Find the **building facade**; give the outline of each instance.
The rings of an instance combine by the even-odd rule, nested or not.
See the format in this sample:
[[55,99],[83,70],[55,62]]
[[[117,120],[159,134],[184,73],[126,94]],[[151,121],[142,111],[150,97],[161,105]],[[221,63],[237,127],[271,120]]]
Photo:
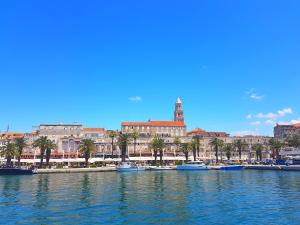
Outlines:
[[295,135],[300,135],[300,124],[282,125],[277,124],[274,128],[274,136],[275,138],[284,139],[290,136]]
[[[138,133],[138,137],[134,142],[132,139],[127,148],[130,159],[135,160],[153,160],[153,151],[150,146],[154,136],[156,135],[164,139],[166,146],[163,150],[163,157],[167,160],[181,160],[185,158],[179,146],[175,144],[175,138],[179,138],[182,143],[187,143],[192,141],[193,139],[198,138],[200,142],[199,150],[197,153],[197,159],[202,160],[212,160],[216,158],[214,150],[210,143],[215,138],[221,139],[225,143],[233,143],[237,140],[241,140],[244,144],[241,160],[255,160],[256,154],[251,147],[258,142],[264,146],[263,159],[269,159],[271,154],[268,145],[270,137],[258,136],[230,137],[226,132],[209,132],[199,128],[187,132],[184,120],[184,114],[182,102],[178,97],[175,104],[174,117],[174,121],[158,121],[136,122],[123,122],[121,125],[121,132],[130,134],[134,133]],[[120,150],[117,141],[117,137],[110,137],[111,131],[108,131],[103,128],[87,128],[80,124],[41,124],[38,128],[38,130],[31,133],[0,133],[0,145],[4,145],[9,140],[13,140],[18,137],[24,137],[28,145],[23,151],[22,160],[31,160],[33,159],[38,161],[40,150],[32,148],[32,143],[39,137],[45,136],[56,144],[57,148],[52,151],[52,159],[66,159],[82,157],[79,152],[80,141],[87,138],[91,139],[95,142],[96,150],[94,157],[110,160],[116,159],[120,154]],[[297,126],[277,126],[275,133],[278,137],[284,137],[289,134],[295,134],[299,131]],[[240,159],[237,149],[234,149],[231,154],[231,159],[236,160]],[[219,155],[219,159],[226,160],[226,154],[220,147]],[[192,157],[192,151],[189,156]]]
[[182,101],[178,98],[175,104],[174,119],[174,121],[159,121],[137,122],[123,122],[121,126],[123,127],[121,129],[123,133],[137,133],[142,137],[147,138],[154,137],[155,135],[166,138],[169,137],[181,137],[186,136],[186,126],[184,122],[184,114],[182,105]]

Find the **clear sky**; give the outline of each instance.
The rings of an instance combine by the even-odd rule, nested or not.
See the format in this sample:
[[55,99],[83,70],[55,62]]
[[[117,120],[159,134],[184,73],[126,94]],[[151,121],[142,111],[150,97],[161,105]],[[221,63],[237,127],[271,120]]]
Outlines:
[[5,131],[8,123],[11,131],[31,131],[32,127],[41,123],[64,122],[79,122],[91,127],[104,127],[108,129],[119,129],[122,121],[168,120],[173,118],[174,103],[177,97],[181,97],[184,104],[186,123],[189,129],[200,127],[210,131],[224,131],[234,134],[243,134],[254,133],[272,135],[275,122],[300,122],[300,0],[259,0],[229,1],[225,0],[165,1],[159,0],[143,1],[139,0],[85,1],[66,0],[36,1],[9,0],[0,2],[0,67],[1,85],[0,130]]

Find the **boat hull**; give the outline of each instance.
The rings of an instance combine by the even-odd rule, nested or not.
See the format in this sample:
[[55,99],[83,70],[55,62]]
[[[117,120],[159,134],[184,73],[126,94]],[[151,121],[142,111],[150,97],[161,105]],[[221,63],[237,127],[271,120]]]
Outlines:
[[218,169],[221,170],[229,171],[230,169],[230,171],[234,170],[232,171],[237,170],[241,170],[245,167],[238,165],[236,166],[222,166]]
[[204,170],[208,170],[208,167],[204,166],[194,166],[180,165],[182,166],[178,166],[177,165],[176,170],[183,171],[193,171]]
[[145,168],[117,168],[117,171],[120,172],[132,172],[145,171]]
[[34,173],[34,171],[30,169],[26,169],[14,168],[1,168],[0,171],[0,175],[33,175]]

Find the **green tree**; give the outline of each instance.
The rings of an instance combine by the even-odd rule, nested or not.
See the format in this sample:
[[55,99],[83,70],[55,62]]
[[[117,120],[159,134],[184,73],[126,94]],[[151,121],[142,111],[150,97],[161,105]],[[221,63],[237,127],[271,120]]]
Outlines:
[[113,131],[111,131],[109,135],[109,136],[111,139],[111,153],[113,159],[114,153],[114,141],[117,137],[118,136],[117,132]]
[[222,148],[224,143],[224,141],[220,139],[216,138],[214,138],[210,141],[210,145],[214,148],[216,160],[216,163],[220,162],[219,161],[219,157],[218,159],[219,153],[220,148]]
[[21,156],[23,152],[23,150],[27,145],[26,141],[24,137],[20,138],[17,138],[15,141],[15,142],[17,149],[17,154],[18,166],[20,166]]
[[242,158],[242,153],[247,145],[246,142],[241,140],[242,139],[238,139],[236,140],[235,140],[233,144],[235,145],[233,146],[237,149],[239,156],[239,160],[243,159]]
[[289,147],[299,148],[300,146],[300,135],[291,135],[293,136],[289,136],[286,140],[287,143]]
[[137,132],[135,132],[131,134],[132,140],[133,138],[134,150],[134,157],[136,155],[136,151],[137,139],[139,138],[140,134]]
[[191,143],[182,143],[181,146],[181,151],[184,153],[186,160],[187,163],[189,159],[189,152],[190,152],[192,148]]
[[198,144],[197,140],[193,139],[190,143],[190,146],[192,150],[193,154],[194,161],[198,160],[197,159],[197,152]]
[[85,167],[88,167],[88,163],[90,163],[88,161],[91,155],[92,154],[96,151],[96,147],[94,141],[90,139],[84,139],[80,142],[79,151],[84,157],[85,159]]
[[17,147],[15,143],[11,143],[9,142],[7,143],[3,146],[1,147],[0,152],[1,156],[5,158],[6,158],[7,162],[6,160],[6,165],[11,165],[12,163],[12,159],[18,154],[17,150],[18,151]]
[[48,138],[46,136],[42,136],[40,137],[36,140],[33,143],[33,147],[35,148],[39,148],[40,150],[40,168],[44,167],[43,166],[43,162],[46,149],[48,141]]
[[52,150],[56,149],[57,147],[57,146],[54,141],[48,140],[46,146],[46,166],[50,165],[49,164],[50,158],[51,158],[51,154]]
[[203,138],[203,137],[199,135],[195,135],[194,137],[193,135],[193,139],[196,141],[197,145],[196,144],[197,152],[197,153],[198,158],[200,155],[200,151],[201,141]]
[[256,153],[256,159],[259,161],[263,160],[262,159],[262,153],[264,149],[264,146],[262,144],[258,143],[254,144],[252,148],[253,148]]
[[273,159],[279,159],[280,157],[279,153],[282,147],[283,147],[283,143],[278,140],[279,139],[273,138],[271,139],[270,139],[269,143],[268,143],[272,152]]
[[228,161],[229,160],[230,160],[232,154],[233,148],[234,150],[233,144],[229,143],[227,143],[226,145],[225,143],[224,150]]
[[173,142],[176,147],[176,152],[179,152],[181,143],[181,139],[179,137],[175,137]]
[[121,150],[121,158],[122,162],[125,162],[126,160],[127,149],[129,144],[131,140],[131,135],[126,133],[123,133],[121,132],[118,137],[118,144]]
[[151,147],[153,150],[154,151],[155,165],[157,164],[157,154],[159,150],[160,156],[160,165],[162,165],[163,149],[164,149],[166,145],[164,141],[165,140],[161,138],[158,136],[156,134],[151,143]]

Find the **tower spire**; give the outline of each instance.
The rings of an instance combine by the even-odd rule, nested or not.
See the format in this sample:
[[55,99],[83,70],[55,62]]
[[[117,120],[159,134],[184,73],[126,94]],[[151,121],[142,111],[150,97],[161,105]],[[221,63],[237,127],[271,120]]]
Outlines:
[[177,121],[184,122],[184,113],[182,105],[182,102],[180,98],[177,98],[175,105],[174,117],[174,121]]

